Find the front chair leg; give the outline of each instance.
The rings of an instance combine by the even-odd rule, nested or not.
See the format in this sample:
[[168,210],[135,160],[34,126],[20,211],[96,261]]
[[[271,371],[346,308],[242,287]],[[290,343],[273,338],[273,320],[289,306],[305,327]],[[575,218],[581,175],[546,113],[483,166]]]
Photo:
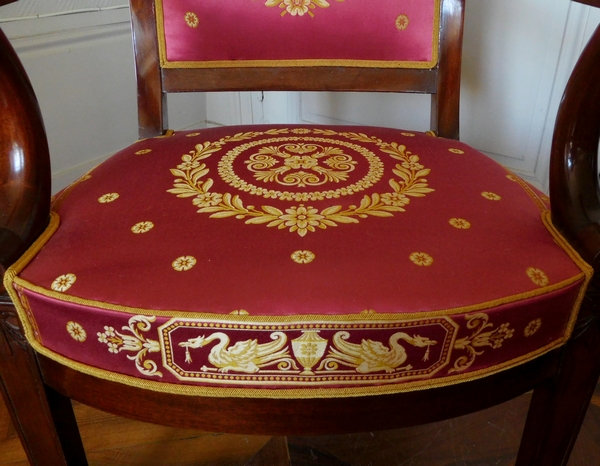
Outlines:
[[595,308],[598,301],[596,294],[589,293],[573,336],[564,349],[564,354],[558,376],[549,380],[544,384],[534,390],[517,459],[516,466],[566,466],[595,389],[600,373],[600,319]]
[[14,308],[6,296],[0,296],[0,390],[31,465],[42,466],[88,465],[70,400],[44,385],[38,367],[35,353],[25,339]]

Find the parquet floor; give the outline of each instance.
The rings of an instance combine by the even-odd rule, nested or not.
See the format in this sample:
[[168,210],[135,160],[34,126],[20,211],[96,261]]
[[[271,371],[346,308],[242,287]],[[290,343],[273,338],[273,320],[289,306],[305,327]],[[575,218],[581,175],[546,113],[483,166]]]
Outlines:
[[[529,399],[528,393],[503,405],[470,415],[446,421],[408,429],[352,435],[327,436],[311,438],[289,437],[288,442],[293,466],[317,465],[322,466],[461,466],[512,465],[514,461]],[[163,427],[123,419],[77,404],[76,411],[90,464],[96,466],[175,466],[242,466],[249,462],[255,453],[268,441],[268,437],[211,434]],[[599,384],[568,466],[589,466],[600,465],[600,388]],[[8,417],[5,406],[0,401],[0,465],[23,466],[27,465],[24,453]]]

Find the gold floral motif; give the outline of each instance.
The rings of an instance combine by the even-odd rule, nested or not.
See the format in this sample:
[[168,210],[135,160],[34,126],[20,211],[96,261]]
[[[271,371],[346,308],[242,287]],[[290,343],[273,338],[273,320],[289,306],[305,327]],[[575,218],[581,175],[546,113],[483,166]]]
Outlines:
[[[377,156],[362,146],[344,141],[325,138],[305,137],[281,137],[258,140],[243,144],[228,152],[221,160],[218,167],[219,173],[222,179],[236,189],[255,195],[289,201],[304,201],[330,199],[353,194],[371,187],[380,180],[383,175],[383,164]],[[319,143],[343,145],[360,154],[369,162],[369,169],[366,175],[356,183],[334,190],[306,192],[294,192],[275,190],[256,186],[241,179],[235,172],[233,168],[233,163],[240,154],[256,146],[283,142],[287,142],[288,150],[305,151],[307,147],[311,146],[316,150]],[[280,184],[291,186],[319,185],[327,181],[339,182],[345,180],[349,172],[353,170],[354,162],[339,149],[328,148],[328,151],[337,151],[341,154],[330,154],[326,162],[333,168],[341,168],[341,172],[318,166],[319,159],[303,155],[281,156],[289,165],[272,168],[277,162],[270,153],[277,153],[277,146],[269,148],[262,148],[263,153],[254,154],[248,164],[250,170],[260,170],[254,177],[264,182],[276,181],[280,172],[286,172],[290,169],[311,168],[314,173],[300,172],[293,172],[287,175],[290,179]],[[300,141],[310,142],[310,144],[289,144]],[[324,179],[320,180],[316,173],[324,174]]]
[[[199,336],[180,343],[179,346],[186,348],[185,363],[192,363],[190,349],[200,348],[216,340],[219,342],[211,350],[208,356],[208,360],[219,372],[226,373],[230,371],[249,373],[256,373],[263,367],[277,364],[278,370],[298,369],[297,365],[288,352],[287,337],[284,332],[272,332],[270,338],[275,341],[269,343],[259,344],[256,339],[237,342],[229,348],[230,340],[229,336],[222,332],[215,332],[207,336]],[[203,367],[202,371],[211,371],[209,367]]]
[[[398,177],[388,180],[392,191],[381,195],[376,193],[364,196],[359,205],[350,205],[346,209],[341,205],[334,205],[321,210],[303,204],[289,208],[285,212],[272,206],[264,205],[259,208],[252,206],[245,206],[239,195],[235,195],[210,192],[214,180],[203,178],[210,172],[205,163],[198,163],[219,151],[226,143],[252,139],[258,136],[289,134],[291,130],[284,128],[258,132],[240,133],[222,138],[218,141],[195,145],[195,150],[183,156],[181,165],[170,171],[177,177],[173,188],[167,191],[182,197],[195,197],[193,204],[199,207],[198,213],[209,213],[211,218],[228,218],[245,219],[245,224],[264,224],[268,227],[286,228],[303,236],[311,232],[340,224],[359,223],[359,218],[378,217],[392,217],[394,212],[403,212],[411,197],[422,197],[435,190],[429,188],[425,177],[431,172],[419,163],[419,157],[395,142],[387,143],[378,138],[351,132],[338,133],[327,129],[312,129],[313,134],[328,136],[341,136],[350,140],[375,144],[392,158],[400,161],[391,172]],[[233,159],[239,152],[257,144],[281,140],[280,137],[242,145],[228,153],[219,163],[219,171],[223,179],[239,189],[268,198],[276,198],[301,201],[334,198],[355,192],[347,188],[319,193],[299,193],[299,198],[293,193],[284,193],[256,188],[235,177],[235,173],[228,171]],[[370,162],[369,174],[357,184],[360,191],[373,184],[383,169],[380,160],[375,156]],[[329,142],[327,138],[292,137],[286,139],[316,142]],[[331,141],[343,145],[349,145],[344,141]]]
[[461,356],[455,361],[454,368],[450,369],[449,373],[464,371],[470,367],[478,356],[484,353],[484,350],[478,351],[474,348],[492,347],[492,349],[497,349],[501,347],[504,341],[512,337],[514,333],[514,329],[509,329],[510,323],[504,323],[493,330],[494,325],[488,322],[489,318],[486,313],[466,314],[467,324],[467,328],[475,331],[471,336],[462,338],[457,340],[454,345],[454,350],[466,350],[469,354]]
[[304,368],[304,370],[300,375],[314,375],[312,368],[324,355],[328,345],[328,340],[323,338],[318,335],[319,331],[312,330],[302,331],[302,336],[292,340],[292,348],[294,355]]
[[547,275],[541,270],[533,267],[529,267],[526,271],[527,276],[530,278],[533,283],[541,287],[549,285],[549,279]]
[[199,19],[197,15],[195,13],[191,12],[187,12],[184,17],[185,21],[189,27],[193,28],[197,28],[199,24]]
[[455,148],[449,148],[451,149],[447,149],[451,152],[455,154],[462,154],[466,153],[462,150]]
[[115,201],[118,197],[119,199],[119,194],[117,193],[107,193],[99,198],[98,201],[100,203],[109,203]]
[[312,131],[310,129],[304,128],[295,128],[291,130],[292,133],[297,134],[308,134]]
[[51,285],[51,289],[58,292],[64,292],[68,290],[75,282],[77,278],[75,274],[70,273],[59,276],[55,279]]
[[249,315],[249,313],[248,311],[243,309],[238,309],[240,310],[235,310],[231,312],[230,313],[230,314],[235,315]]
[[127,355],[128,359],[135,361],[136,368],[141,373],[148,376],[155,376],[162,377],[162,373],[158,369],[157,364],[151,360],[144,360],[147,354],[160,352],[160,345],[158,341],[147,339],[141,333],[151,331],[151,323],[155,321],[155,317],[150,317],[138,315],[130,318],[127,326],[122,327],[122,330],[131,333],[131,336],[117,331],[112,326],[104,326],[104,332],[97,332],[98,341],[107,345],[110,353],[117,354],[122,351],[126,351],[135,352],[135,355]]
[[142,234],[147,232],[151,230],[154,226],[153,222],[148,221],[144,221],[136,224],[131,228],[131,231],[136,234]]
[[186,133],[186,137],[193,137],[198,136],[202,133],[196,132],[187,134]]
[[469,229],[471,226],[470,222],[464,219],[458,218],[452,218],[449,220],[449,224],[455,228],[460,229]]
[[173,261],[172,266],[176,271],[187,271],[194,267],[197,261],[193,256],[182,256]]
[[[314,18],[313,10],[317,7],[326,8],[331,5],[325,0],[266,0],[265,5],[268,7],[274,7],[279,6],[282,10],[281,17],[288,13],[293,16],[302,16],[306,14]],[[344,0],[336,0],[340,2]]]
[[540,328],[542,324],[542,320],[541,318],[537,318],[529,323],[524,330],[524,335],[525,337],[529,337],[536,333]]
[[[254,173],[256,179],[263,182],[275,182],[284,186],[296,186],[301,187],[322,185],[328,182],[335,182],[346,181],[349,173],[353,171],[357,162],[339,148],[329,147],[324,147],[318,144],[308,144],[304,143],[292,144],[287,143],[279,146],[269,146],[260,148],[256,154],[251,155],[246,163],[248,170]],[[329,169],[320,165],[320,159],[324,159],[324,164],[329,166]],[[277,165],[282,158],[283,164]]]
[[151,150],[153,149],[142,149],[135,152],[135,155],[142,155],[147,154],[153,151]]
[[292,253],[291,257],[293,261],[298,263],[301,264],[307,264],[313,261],[316,257],[314,253],[310,251],[306,250],[299,250]]
[[83,327],[78,323],[73,321],[69,321],[66,327],[67,331],[73,339],[79,342],[84,342],[87,338],[87,334]]
[[501,196],[495,193],[486,191],[481,193],[482,197],[486,198],[486,199],[494,201],[498,201],[502,199]]
[[354,368],[359,373],[364,374],[383,371],[390,373],[397,371],[412,369],[412,365],[401,366],[407,361],[407,353],[403,346],[398,343],[401,339],[417,347],[426,347],[427,349],[423,357],[423,361],[427,361],[429,357],[429,347],[438,343],[436,341],[416,335],[411,336],[403,332],[396,332],[389,338],[389,348],[377,341],[363,339],[360,344],[348,342],[350,335],[347,331],[336,332],[333,338],[333,344],[327,356],[319,366],[318,370],[323,369],[331,371],[337,370],[340,364]]
[[415,264],[419,266],[430,266],[432,265],[434,261],[432,257],[428,254],[423,252],[415,252],[411,254],[410,253],[409,259]]
[[407,15],[401,14],[396,19],[395,24],[397,29],[402,31],[406,29],[408,27],[409,23],[409,19]]
[[416,135],[414,133],[406,132],[401,132],[401,135],[408,137],[415,137]]

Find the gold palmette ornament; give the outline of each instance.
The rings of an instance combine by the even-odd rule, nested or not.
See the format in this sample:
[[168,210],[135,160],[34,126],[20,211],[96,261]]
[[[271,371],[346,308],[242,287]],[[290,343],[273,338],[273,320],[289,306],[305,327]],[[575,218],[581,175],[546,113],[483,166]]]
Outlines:
[[311,330],[303,332],[302,336],[292,340],[292,348],[295,358],[301,363],[305,370],[300,375],[315,375],[311,368],[318,363],[325,353],[328,344],[328,340],[323,338],[318,335],[319,331]]

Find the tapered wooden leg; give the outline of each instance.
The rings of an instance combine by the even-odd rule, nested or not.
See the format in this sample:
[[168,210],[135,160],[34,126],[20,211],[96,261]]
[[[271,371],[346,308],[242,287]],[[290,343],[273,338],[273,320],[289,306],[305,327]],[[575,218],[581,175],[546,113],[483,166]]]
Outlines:
[[64,466],[69,465],[85,466],[87,463],[70,401],[43,384],[38,368],[35,353],[25,340],[14,308],[5,296],[0,296],[0,388],[13,422],[29,460],[32,465]]
[[245,466],[291,466],[290,457],[286,437],[272,437],[262,449],[253,456]]
[[566,466],[588,407],[600,374],[600,319],[597,307],[598,296],[589,294],[573,337],[566,346],[559,375],[534,390],[516,465],[521,466]]

